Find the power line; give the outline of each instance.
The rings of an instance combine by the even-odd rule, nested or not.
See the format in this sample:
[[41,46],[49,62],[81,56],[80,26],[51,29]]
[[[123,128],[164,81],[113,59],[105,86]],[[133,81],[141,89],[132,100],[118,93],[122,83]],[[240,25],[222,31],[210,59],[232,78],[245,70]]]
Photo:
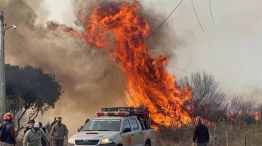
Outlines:
[[175,67],[174,68],[188,74],[192,74],[191,73],[181,68]]
[[186,70],[179,67],[177,67],[173,65],[169,64],[171,66],[173,66],[171,67],[182,72],[186,73],[187,74],[192,74],[190,72]]
[[205,31],[201,23],[197,14],[195,6],[193,0],[191,0],[191,1],[195,15],[198,22],[203,32],[205,33]]
[[158,26],[148,35],[150,36],[158,29],[166,22],[169,18],[177,9],[182,3],[184,0],[181,0],[178,4],[171,12]]
[[[178,4],[165,19],[149,34],[149,37],[155,33],[156,31],[157,30],[164,24],[177,9],[182,3],[184,0],[181,0]],[[197,19],[198,23],[200,26],[203,32],[205,33],[205,31],[202,24],[201,23],[198,15],[196,9],[195,5],[193,1],[194,0],[191,0],[192,5],[196,19]],[[213,24],[216,24],[215,21],[213,13],[211,0],[209,0],[209,4],[210,12]]]
[[209,0],[209,5],[211,17],[214,25],[216,24],[215,21],[213,13],[212,8],[211,0]]
[[[174,66],[174,65],[169,64],[171,67],[177,70],[187,74],[188,75],[190,75],[195,72],[190,72],[182,68]],[[228,84],[226,84],[232,87],[238,88],[240,86],[238,85],[233,82],[232,81],[230,85]],[[212,74],[211,73],[211,75],[212,75]]]

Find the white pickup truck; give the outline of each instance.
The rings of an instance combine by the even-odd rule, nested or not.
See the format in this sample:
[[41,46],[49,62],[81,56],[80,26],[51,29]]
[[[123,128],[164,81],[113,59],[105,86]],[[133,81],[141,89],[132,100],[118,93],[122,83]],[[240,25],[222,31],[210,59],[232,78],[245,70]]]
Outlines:
[[89,122],[85,124],[81,131],[69,138],[69,145],[82,146],[155,146],[156,140],[156,135],[154,130],[145,126],[145,123],[136,116],[132,116],[127,112],[101,112],[97,113],[98,117],[90,120]]

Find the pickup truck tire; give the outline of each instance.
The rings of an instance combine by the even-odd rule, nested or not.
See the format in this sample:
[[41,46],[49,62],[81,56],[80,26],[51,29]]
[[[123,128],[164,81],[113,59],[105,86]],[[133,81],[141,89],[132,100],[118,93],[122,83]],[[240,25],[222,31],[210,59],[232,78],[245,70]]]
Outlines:
[[152,141],[148,140],[145,142],[145,146],[151,146],[151,142]]

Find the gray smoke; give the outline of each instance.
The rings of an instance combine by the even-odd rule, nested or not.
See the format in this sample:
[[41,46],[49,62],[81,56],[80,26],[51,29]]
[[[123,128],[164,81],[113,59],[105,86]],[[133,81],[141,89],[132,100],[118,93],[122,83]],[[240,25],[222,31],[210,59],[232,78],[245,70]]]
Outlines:
[[[56,104],[56,109],[48,112],[42,119],[47,120],[52,120],[54,116],[62,116],[70,128],[73,133],[85,120],[87,118],[93,115],[100,107],[109,106],[125,105],[124,92],[126,88],[125,81],[120,70],[114,61],[110,60],[106,52],[98,51],[95,49],[89,48],[82,42],[74,38],[68,37],[68,34],[59,32],[51,31],[41,25],[37,25],[38,14],[44,15],[44,10],[41,10],[43,7],[41,2],[17,0],[2,0],[0,3],[0,9],[4,10],[7,25],[14,24],[18,25],[19,29],[15,31],[8,31],[6,35],[6,62],[15,65],[23,66],[26,65],[31,65],[35,67],[41,67],[46,72],[55,75],[56,79],[61,85],[63,90],[63,94],[60,100]],[[37,13],[30,7],[39,8]],[[44,16],[40,18],[45,18]]]
[[[63,91],[63,95],[56,104],[56,108],[48,112],[44,116],[39,118],[39,120],[52,120],[54,116],[62,116],[70,129],[72,134],[87,118],[94,116],[94,114],[100,107],[111,106],[121,106],[125,105],[124,93],[126,89],[126,83],[118,64],[112,60],[107,52],[99,51],[86,45],[84,42],[69,36],[64,32],[46,29],[46,21],[49,20],[50,12],[45,8],[47,7],[45,1],[23,0],[2,0],[0,3],[0,8],[4,10],[7,24],[17,24],[20,28],[15,31],[9,31],[6,36],[6,62],[15,65],[31,65],[35,67],[41,67],[46,73],[54,74],[57,80],[61,84]],[[179,42],[169,24],[167,23],[156,29],[166,16],[154,11],[154,9],[150,9],[147,4],[142,2],[142,12],[144,16],[149,22],[153,33],[146,42],[151,54],[154,55],[164,54],[174,57],[173,50]],[[82,23],[85,23],[83,18],[97,1],[80,0],[70,2],[75,9],[67,11],[75,13],[76,20],[71,20],[81,31]],[[64,16],[64,22],[70,22],[71,17]],[[115,0],[109,2],[120,2]]]

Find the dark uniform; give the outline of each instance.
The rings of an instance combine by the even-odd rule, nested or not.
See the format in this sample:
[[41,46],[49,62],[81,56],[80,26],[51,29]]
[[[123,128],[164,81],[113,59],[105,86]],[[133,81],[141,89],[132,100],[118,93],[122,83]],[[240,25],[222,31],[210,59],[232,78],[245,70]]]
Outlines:
[[199,124],[195,127],[193,135],[193,142],[197,144],[197,146],[207,146],[207,144],[209,141],[209,132],[207,126],[206,126],[200,122],[201,123],[197,123]]
[[4,122],[0,127],[0,145],[3,146],[8,146],[15,145],[16,141],[15,140],[15,130],[14,125],[12,119],[13,121],[13,118],[11,114],[10,113],[6,113],[4,116]]

